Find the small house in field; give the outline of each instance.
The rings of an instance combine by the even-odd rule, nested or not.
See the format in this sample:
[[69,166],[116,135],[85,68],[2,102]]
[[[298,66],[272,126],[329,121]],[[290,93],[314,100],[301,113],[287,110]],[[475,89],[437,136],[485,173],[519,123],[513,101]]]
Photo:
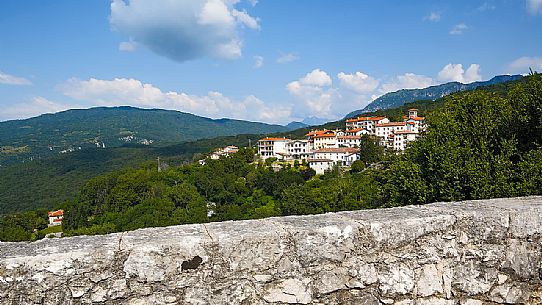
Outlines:
[[62,224],[62,222],[64,211],[60,209],[61,210],[53,211],[49,211],[48,213],[49,223],[48,227],[60,225]]

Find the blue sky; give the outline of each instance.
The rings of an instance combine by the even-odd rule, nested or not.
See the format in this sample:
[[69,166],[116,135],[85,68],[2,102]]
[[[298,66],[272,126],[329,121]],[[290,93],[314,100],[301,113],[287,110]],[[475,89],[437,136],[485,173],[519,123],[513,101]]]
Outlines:
[[382,94],[404,88],[421,88],[450,81],[470,82],[489,79],[498,74],[527,73],[529,67],[542,72],[542,0],[370,1],[258,0],[100,0],[86,1],[58,0],[48,1],[7,0],[0,2],[0,120],[24,118],[67,109],[100,106],[131,105],[139,107],[173,109],[214,118],[226,117],[282,124],[314,116],[331,120],[343,117],[346,113],[363,107]]

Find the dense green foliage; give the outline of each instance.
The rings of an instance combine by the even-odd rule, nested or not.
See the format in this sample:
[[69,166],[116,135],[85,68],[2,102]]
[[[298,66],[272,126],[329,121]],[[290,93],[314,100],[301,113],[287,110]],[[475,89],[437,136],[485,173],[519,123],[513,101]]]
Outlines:
[[143,162],[150,162],[156,165],[156,158],[160,157],[163,163],[174,166],[193,161],[214,148],[230,145],[247,146],[250,138],[253,144],[261,135],[239,135],[209,139],[204,139],[196,141],[161,147],[157,147],[141,145],[132,145],[115,148],[98,149],[92,148],[44,159],[14,165],[0,170],[0,214],[19,212],[41,208],[52,209],[64,201],[72,198],[77,195],[84,183],[93,177],[109,172],[122,169],[139,167]]
[[431,112],[428,118],[430,126],[426,135],[403,154],[391,162],[382,178],[384,204],[388,206],[431,202],[531,195],[542,193],[542,75],[532,75],[526,84],[516,86],[505,96],[482,90],[451,96],[445,99],[445,105],[437,111]]
[[[337,168],[321,176],[314,176],[314,172],[298,162],[293,166],[287,165],[275,172],[265,162],[255,163],[252,149],[243,149],[232,157],[206,161],[206,165],[188,164],[158,171],[154,162],[135,169],[126,169],[93,178],[86,183],[76,197],[57,206],[66,209],[64,227],[66,235],[99,234],[155,226],[240,219],[247,219],[285,215],[322,213],[335,211],[448,201],[542,194],[542,75],[535,74],[513,85],[497,86],[497,90],[478,90],[453,94],[437,101],[438,107],[430,110],[436,104],[425,101],[417,102],[426,108],[429,128],[422,138],[415,142],[403,153],[398,155],[381,152],[370,137],[366,137],[360,153],[363,158],[347,172]],[[0,240],[27,240],[40,237],[40,231],[46,223],[42,212],[27,212],[22,214],[6,215],[0,218]]]
[[521,75],[515,75],[511,76],[507,75],[500,75],[502,76],[497,76],[488,81],[483,81],[464,84],[457,82],[451,82],[422,89],[404,89],[394,92],[388,93],[376,99],[364,108],[363,109],[354,111],[345,116],[347,118],[354,117],[362,113],[373,112],[379,110],[391,109],[400,107],[406,103],[408,103],[420,100],[435,100],[456,92],[467,91],[486,86],[517,80],[521,78]]
[[84,187],[78,197],[62,206],[66,211],[64,226],[66,235],[89,234],[98,234],[135,229],[145,227],[227,220],[248,219],[284,215],[318,213],[376,206],[377,201],[369,190],[375,186],[368,176],[344,176],[340,178],[332,173],[318,178],[313,178],[314,171],[303,166],[285,167],[277,172],[261,163],[253,163],[254,151],[250,149],[243,149],[232,157],[209,161],[203,166],[196,164],[179,167],[160,172],[153,168],[145,168],[121,171],[91,179]]
[[168,143],[176,143],[200,139],[241,134],[249,131],[254,134],[284,131],[289,129],[283,126],[229,119],[223,119],[215,120],[177,111],[153,109],[148,110],[129,107],[98,107],[89,109],[64,111],[54,114],[47,114],[28,119],[0,122],[0,168],[10,164],[59,154],[63,150],[80,147],[84,148],[95,147],[104,143],[106,147],[117,147],[129,143],[135,144],[145,140],[152,140],[154,145]]

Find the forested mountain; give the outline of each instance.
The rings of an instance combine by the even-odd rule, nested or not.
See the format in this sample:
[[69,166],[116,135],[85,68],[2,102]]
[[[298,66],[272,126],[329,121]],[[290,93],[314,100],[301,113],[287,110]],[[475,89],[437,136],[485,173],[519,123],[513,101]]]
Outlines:
[[[203,154],[207,153],[216,148],[232,145],[241,146],[249,146],[249,139],[253,145],[265,134],[245,134],[234,136],[227,136],[163,146],[149,146],[138,144],[125,144],[120,147],[93,148],[64,154],[55,154],[50,157],[5,167],[0,172],[0,214],[29,210],[37,208],[52,208],[62,202],[76,195],[85,182],[95,176],[116,170],[137,167],[146,162],[156,163],[156,158],[160,157],[162,161],[172,166],[196,160]],[[442,106],[447,98],[442,98],[434,101],[424,100],[406,104],[398,108],[389,109],[368,113],[372,115],[384,115],[399,121],[408,108],[418,108],[421,116]],[[295,138],[301,139],[311,129],[326,129],[344,128],[345,120],[320,125],[271,134],[273,136]],[[513,86],[526,81],[521,80],[510,82],[478,88],[477,91],[485,91],[506,96]]]
[[167,143],[176,143],[206,138],[234,135],[249,132],[257,134],[284,131],[289,129],[284,126],[229,119],[211,119],[176,111],[153,109],[142,109],[131,107],[99,107],[90,109],[74,110],[69,110],[53,114],[46,114],[29,119],[0,122],[0,168],[18,161],[26,161],[53,155],[91,147],[117,147],[128,143],[152,145]]
[[481,87],[517,80],[523,77],[520,75],[502,75],[493,77],[490,81],[482,81],[465,84],[458,82],[451,82],[422,89],[404,89],[394,92],[387,93],[376,99],[364,108],[360,110],[356,110],[346,115],[346,118],[354,117],[362,113],[371,112],[383,109],[397,108],[407,103],[419,100],[435,100],[455,92],[472,90]]
[[157,168],[157,157],[161,159],[162,166],[178,166],[185,163],[194,161],[215,148],[230,145],[245,146],[249,145],[249,139],[253,143],[264,135],[239,135],[205,139],[160,147],[137,144],[127,144],[121,147],[112,147],[103,149],[95,148],[90,148],[66,154],[60,154],[37,160],[12,165],[0,170],[0,215],[8,213],[18,212],[41,208],[53,208],[66,200],[74,197],[87,180],[111,171],[138,167],[147,162]]
[[[253,151],[244,148],[234,157],[208,161],[205,165],[194,163],[158,171],[156,163],[145,163],[135,168],[115,171],[90,179],[65,202],[59,202],[56,207],[65,209],[64,232],[69,235],[108,233],[145,227],[235,219],[245,219],[284,215],[321,213],[346,210],[421,204],[438,201],[452,201],[542,194],[542,75],[535,74],[516,82],[501,84],[467,92],[459,92],[435,101],[420,101],[415,103],[427,113],[428,131],[402,154],[388,153],[376,154],[360,150],[361,160],[355,162],[350,172],[342,172],[336,169],[321,176],[312,177],[315,173],[304,164],[285,165],[280,171],[275,171],[265,162],[253,163]],[[33,230],[46,228],[46,215],[43,210],[0,216],[0,241],[30,240],[40,236]],[[160,152],[159,156],[182,156],[182,145]],[[233,142],[241,137],[236,136],[217,143],[219,139],[199,141],[201,149],[211,142],[218,144]],[[34,198],[47,196],[48,181],[45,177],[41,191],[36,193]],[[196,144],[184,146],[188,157]],[[390,115],[398,115],[399,109],[387,110]],[[287,134],[298,135],[304,133],[302,129]],[[246,141],[253,136],[246,136],[241,140]],[[329,127],[338,122],[325,124]]]

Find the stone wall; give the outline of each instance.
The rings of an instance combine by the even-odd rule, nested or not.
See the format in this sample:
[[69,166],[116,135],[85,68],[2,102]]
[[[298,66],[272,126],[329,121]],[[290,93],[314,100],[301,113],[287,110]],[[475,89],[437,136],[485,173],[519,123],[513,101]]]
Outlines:
[[47,239],[32,243],[0,243],[0,304],[276,304],[459,304],[467,305],[488,304],[542,304],[542,196],[442,204],[308,216],[273,218],[262,220],[229,222],[146,229],[102,236]]

